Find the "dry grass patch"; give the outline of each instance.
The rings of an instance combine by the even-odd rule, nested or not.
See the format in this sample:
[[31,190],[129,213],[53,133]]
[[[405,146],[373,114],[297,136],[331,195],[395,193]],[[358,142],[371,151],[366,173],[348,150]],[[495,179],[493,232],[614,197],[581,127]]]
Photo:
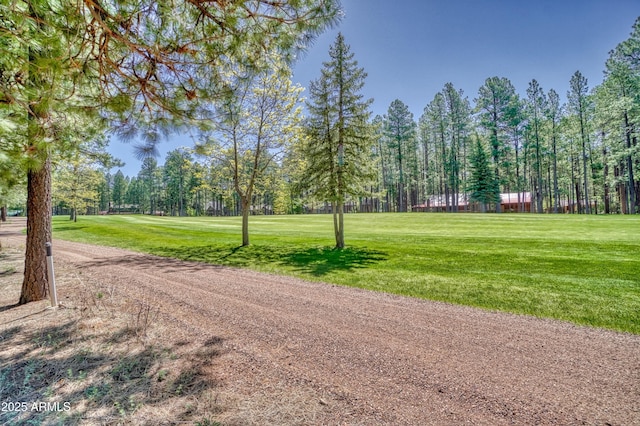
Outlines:
[[20,289],[23,254],[21,250],[6,248],[1,252],[0,283],[0,379],[0,402],[4,405],[0,415],[0,424],[204,424],[220,424],[215,420],[224,410],[219,397],[220,387],[209,369],[221,353],[221,341],[213,336],[203,342],[199,339],[176,341],[171,331],[164,325],[151,297],[141,300],[129,300],[118,294],[117,290],[94,280],[88,272],[82,273],[64,265],[57,269],[58,284],[64,293],[59,310],[48,309],[48,300],[16,307]]
[[323,410],[323,405],[327,405],[330,398],[318,400],[317,392],[297,388],[293,389],[285,383],[277,383],[264,387],[259,391],[247,396],[241,400],[227,402],[227,404],[232,405],[234,409],[220,415],[225,425],[233,426],[248,425],[256,426],[263,425],[310,425],[322,423],[319,419]]

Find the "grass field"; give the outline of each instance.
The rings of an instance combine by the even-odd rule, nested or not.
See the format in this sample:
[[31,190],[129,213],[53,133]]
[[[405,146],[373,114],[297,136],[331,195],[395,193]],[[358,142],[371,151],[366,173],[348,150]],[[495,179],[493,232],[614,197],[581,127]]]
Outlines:
[[484,308],[557,319],[640,334],[640,218],[631,216],[430,214],[362,214],[345,216],[346,241],[348,248],[342,251],[333,250],[332,215],[282,216],[258,216],[250,218],[251,247],[240,247],[240,218],[180,218],[137,216],[82,216],[76,224],[63,217],[54,218],[54,237],[123,248],[175,258],[250,268],[261,271],[298,276],[308,279]]

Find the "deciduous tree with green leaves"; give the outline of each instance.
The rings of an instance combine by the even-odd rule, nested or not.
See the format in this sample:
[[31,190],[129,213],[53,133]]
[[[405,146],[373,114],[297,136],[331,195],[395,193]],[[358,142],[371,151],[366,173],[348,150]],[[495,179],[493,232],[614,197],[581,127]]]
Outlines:
[[290,69],[282,63],[275,62],[272,70],[263,72],[246,77],[247,70],[239,70],[229,76],[229,91],[224,101],[217,106],[216,113],[214,137],[209,143],[214,145],[213,152],[218,154],[232,177],[235,190],[240,199],[242,216],[242,246],[249,246],[249,231],[248,224],[255,192],[271,166],[282,160],[288,142],[292,140],[301,121],[301,113],[299,105],[302,88],[290,81]]

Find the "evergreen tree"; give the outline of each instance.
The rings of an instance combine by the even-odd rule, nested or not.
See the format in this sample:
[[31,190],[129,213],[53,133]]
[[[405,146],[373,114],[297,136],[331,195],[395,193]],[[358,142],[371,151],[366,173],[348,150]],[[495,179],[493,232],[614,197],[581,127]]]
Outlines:
[[527,121],[527,114],[525,110],[525,102],[516,94],[514,94],[507,109],[506,118],[506,126],[505,130],[510,143],[510,149],[505,152],[506,156],[504,163],[507,176],[505,176],[505,188],[506,192],[511,193],[514,189],[517,193],[518,207],[518,211],[524,211],[524,194],[528,188],[528,184],[524,176],[523,167],[524,150],[523,143],[523,136],[525,132]]
[[397,171],[397,181],[395,182],[395,188],[389,188],[397,197],[396,204],[398,212],[406,212],[408,207],[410,188],[407,188],[407,184],[417,179],[416,172],[411,165],[417,166],[416,157],[416,129],[417,127],[412,114],[409,110],[408,106],[396,98],[390,105],[387,113],[384,117],[384,132],[389,149],[393,154],[393,162]]
[[471,172],[467,187],[467,191],[469,192],[471,201],[480,203],[483,212],[486,212],[489,204],[499,204],[501,201],[499,184],[493,171],[487,154],[480,138],[476,134],[475,138],[476,142],[470,158],[470,164]]
[[186,216],[186,210],[189,200],[189,181],[191,177],[191,171],[192,159],[190,154],[183,149],[177,149],[168,153],[163,170],[164,174],[164,179],[167,191],[167,200],[169,207],[172,216]]
[[431,131],[431,125],[429,117],[429,107],[425,107],[422,114],[419,119],[418,126],[418,137],[420,153],[420,200],[427,200],[432,195],[436,194],[437,190],[436,180],[437,174],[435,168],[435,145],[433,141],[433,135]]
[[555,90],[551,89],[547,95],[548,102],[545,111],[545,116],[550,126],[551,150],[553,169],[553,208],[555,213],[559,213],[560,200],[560,196],[558,180],[558,147],[559,125],[562,114],[562,105],[561,107],[559,96]]
[[611,151],[608,156],[609,165],[616,171],[610,181],[618,191],[622,213],[640,213],[640,181],[637,170],[640,165],[640,149],[638,149],[638,136],[640,132],[640,17],[635,21],[630,37],[610,52],[610,56],[606,63],[605,80],[599,92],[597,113],[603,120],[604,126],[603,130],[607,138]]
[[348,196],[362,193],[365,183],[374,179],[375,175],[371,169],[370,153],[373,140],[371,133],[369,106],[373,100],[364,100],[361,92],[366,76],[364,69],[359,67],[342,34],[338,34],[335,43],[329,48],[330,61],[324,63],[320,78],[310,84],[309,116],[306,126],[305,151],[308,167],[306,178],[306,185],[318,198],[332,203],[333,208],[336,248],[341,249],[345,247],[344,232],[344,203]]
[[534,159],[533,164],[535,168],[536,176],[535,194],[536,196],[536,209],[537,213],[543,213],[543,184],[542,171],[543,167],[542,162],[542,123],[544,111],[546,107],[546,98],[542,89],[537,81],[534,78],[529,84],[527,91],[528,99],[527,107],[529,114],[529,125],[531,132],[531,139],[533,146]]
[[143,208],[144,204],[142,200],[144,191],[142,180],[135,176],[130,179],[126,190],[125,199],[125,204],[129,204],[134,212],[144,213]]
[[374,141],[373,146],[373,156],[379,164],[377,175],[377,179],[374,188],[375,195],[378,197],[377,199],[378,207],[373,211],[380,211],[389,212],[391,209],[391,200],[389,191],[391,171],[391,156],[389,153],[389,148],[384,135],[384,120],[382,116],[376,115],[372,121],[372,128]]
[[[502,183],[500,169],[505,167],[505,158],[508,158],[509,147],[506,143],[506,136],[504,131],[508,126],[510,119],[510,109],[513,105],[513,99],[515,95],[515,90],[511,82],[506,78],[491,77],[486,80],[484,85],[479,90],[479,96],[476,100],[476,108],[479,112],[480,124],[488,132],[491,150],[491,154],[495,170],[496,178],[501,185]],[[499,202],[496,206],[497,211],[501,211]]]
[[148,157],[143,160],[141,169],[138,175],[138,180],[141,182],[144,189],[144,195],[143,197],[144,201],[148,202],[149,214],[153,215],[158,212],[160,204],[160,195],[159,180],[160,169],[158,168],[157,161],[152,157]]
[[567,94],[570,111],[576,115],[579,128],[582,153],[581,157],[583,169],[583,188],[584,210],[586,214],[590,214],[590,203],[587,166],[588,157],[587,152],[591,150],[589,138],[588,121],[590,102],[587,98],[588,92],[588,86],[587,79],[577,70],[570,80],[570,89]]
[[471,109],[467,98],[463,97],[463,91],[456,91],[452,83],[447,83],[442,91],[445,101],[447,116],[448,130],[447,134],[448,144],[448,154],[445,160],[446,166],[449,176],[449,187],[451,190],[452,205],[456,208],[452,211],[458,211],[458,206],[461,200],[460,195],[463,185],[465,170],[467,159],[467,139],[471,117]]
[[118,212],[120,212],[122,205],[125,200],[125,197],[127,189],[127,182],[121,170],[117,170],[119,171],[114,175],[113,180],[113,187],[111,192],[114,205],[118,207]]
[[421,120],[428,129],[429,137],[422,143],[432,144],[431,148],[424,148],[433,152],[434,176],[434,188],[437,188],[437,194],[440,201],[444,195],[446,211],[451,211],[451,180],[448,160],[449,156],[448,139],[448,129],[449,127],[446,100],[442,92],[438,92],[433,99],[425,109]]

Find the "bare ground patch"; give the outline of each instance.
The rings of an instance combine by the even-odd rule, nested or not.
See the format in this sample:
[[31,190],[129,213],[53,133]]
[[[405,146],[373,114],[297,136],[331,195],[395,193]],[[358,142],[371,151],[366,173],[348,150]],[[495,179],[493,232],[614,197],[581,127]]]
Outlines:
[[210,378],[209,369],[220,355],[219,340],[212,338],[204,342],[200,339],[176,340],[169,329],[164,326],[151,300],[131,300],[107,283],[94,279],[88,274],[83,274],[63,263],[57,263],[57,282],[62,296],[60,309],[50,310],[48,300],[16,307],[21,283],[22,250],[12,247],[3,249],[0,276],[0,400],[4,407],[0,415],[0,424],[171,424],[186,423],[215,424],[213,417],[225,410],[217,381]]
[[602,424],[623,425],[640,424],[640,337],[564,323],[441,304],[239,270],[178,261],[82,244],[54,241],[54,252],[61,309],[49,311],[47,301],[15,306],[20,290],[24,237],[12,230],[0,227],[0,402],[70,402],[69,410],[0,412],[0,424],[93,424],[310,425],[429,424]]

